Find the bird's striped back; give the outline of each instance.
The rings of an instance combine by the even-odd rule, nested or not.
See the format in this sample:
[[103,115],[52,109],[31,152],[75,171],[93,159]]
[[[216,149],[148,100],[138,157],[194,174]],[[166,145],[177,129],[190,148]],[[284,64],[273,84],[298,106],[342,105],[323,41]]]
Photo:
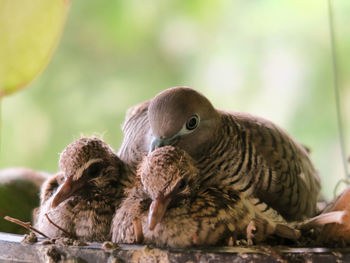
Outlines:
[[222,126],[218,132],[215,142],[202,157],[197,160],[197,165],[201,171],[202,182],[219,181],[249,195],[259,198],[282,214],[288,220],[296,220],[314,215],[316,211],[316,202],[320,186],[318,177],[306,151],[286,133],[271,123],[262,119],[229,113],[222,113]]

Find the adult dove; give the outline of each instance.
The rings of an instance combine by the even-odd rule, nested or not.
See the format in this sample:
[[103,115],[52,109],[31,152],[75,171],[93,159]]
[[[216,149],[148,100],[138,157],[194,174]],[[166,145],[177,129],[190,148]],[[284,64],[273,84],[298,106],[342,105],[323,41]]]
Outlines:
[[[104,241],[110,239],[110,224],[115,210],[114,209],[121,201],[124,196],[124,189],[130,182],[127,174],[122,169],[123,166],[121,161],[109,146],[99,138],[93,137],[91,138],[81,138],[68,145],[61,155],[59,160],[60,172],[50,178],[43,184],[41,194],[41,205],[39,209],[35,226],[41,231],[52,238],[64,237],[68,233],[72,236],[84,241]],[[64,230],[63,231],[54,225],[55,224]]]
[[222,184],[231,185],[240,191],[258,198],[276,210],[287,220],[300,220],[316,215],[316,204],[320,188],[320,180],[305,148],[301,145],[285,131],[269,121],[249,114],[219,110],[215,109],[207,98],[196,90],[186,87],[174,87],[161,92],[152,99],[133,108],[127,117],[123,128],[125,136],[118,157],[135,168],[139,164],[143,156],[157,148],[167,145],[173,145],[184,149],[197,162],[196,166],[200,171],[201,176],[205,178],[207,174],[218,174],[210,172],[217,169],[222,176],[217,178]]
[[226,244],[231,237],[234,241],[238,238],[243,238],[252,233],[246,230],[254,223],[254,238],[259,242],[273,233],[288,238],[297,239],[299,232],[288,227],[280,216],[269,211],[265,213],[261,210],[259,204],[229,186],[215,184],[215,180],[201,183],[201,178],[192,158],[182,149],[168,146],[157,149],[144,159],[138,170],[136,186],[130,190],[128,197],[124,200],[117,211],[112,224],[112,241],[120,243],[137,243],[142,242],[159,246],[176,247],[187,247],[197,245],[215,245]]

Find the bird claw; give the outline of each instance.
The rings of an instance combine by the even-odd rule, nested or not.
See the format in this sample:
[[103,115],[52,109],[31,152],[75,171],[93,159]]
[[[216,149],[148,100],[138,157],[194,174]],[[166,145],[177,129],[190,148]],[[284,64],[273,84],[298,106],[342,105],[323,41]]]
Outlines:
[[247,239],[248,246],[252,246],[253,244],[253,240],[257,231],[256,224],[255,226],[255,221],[253,220],[251,220],[247,227],[246,231]]
[[196,245],[198,245],[199,241],[199,238],[197,234],[195,232],[192,236],[193,243]]
[[234,245],[233,238],[232,236],[231,236],[228,241],[227,244],[229,246],[233,246]]
[[270,222],[260,218],[256,218],[252,220],[251,220],[247,227],[246,232],[247,230],[247,239],[248,245],[253,245],[253,240],[257,242],[265,240],[266,238],[272,234],[276,235],[280,237],[289,239],[294,240],[298,240],[301,235],[300,231],[291,227],[286,224],[276,223],[278,224],[272,223]]
[[269,221],[263,218],[257,217],[253,219],[252,219],[248,225],[246,230],[247,238],[248,245],[253,245],[253,241],[254,239],[255,243],[260,242],[266,239],[270,235],[275,233],[276,229],[276,224]]

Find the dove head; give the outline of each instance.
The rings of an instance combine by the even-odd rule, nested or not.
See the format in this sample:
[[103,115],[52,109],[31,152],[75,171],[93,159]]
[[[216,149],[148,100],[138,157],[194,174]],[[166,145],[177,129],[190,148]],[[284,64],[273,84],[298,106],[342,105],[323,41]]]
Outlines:
[[149,210],[149,226],[150,230],[153,230],[157,224],[161,221],[170,203],[181,201],[182,198],[194,194],[199,184],[198,179],[199,170],[194,165],[194,161],[184,150],[170,146],[167,146],[158,148],[149,155],[145,157],[138,170],[138,176],[140,177],[144,190],[152,200]]
[[150,147],[150,152],[156,148],[166,145],[175,145],[187,151],[191,156],[195,157],[201,153],[215,135],[217,129],[219,125],[220,119],[219,115],[207,98],[192,88],[184,87],[175,87],[166,90],[158,94],[151,102],[148,112],[148,117],[151,127],[152,139]]
[[75,141],[66,147],[60,156],[59,165],[60,170],[63,172],[65,179],[56,192],[51,206],[54,208],[64,201],[84,188],[101,188],[110,182],[103,177],[110,174],[105,173],[107,167],[118,167],[119,159],[107,143],[96,137],[87,138],[85,137]]

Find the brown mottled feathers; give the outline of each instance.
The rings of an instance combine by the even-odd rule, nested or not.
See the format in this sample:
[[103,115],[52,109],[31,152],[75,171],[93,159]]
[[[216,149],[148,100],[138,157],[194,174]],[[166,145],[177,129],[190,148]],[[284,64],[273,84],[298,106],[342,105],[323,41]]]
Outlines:
[[144,188],[151,198],[156,199],[157,194],[161,188],[163,194],[166,195],[173,191],[173,187],[177,185],[179,180],[186,180],[186,188],[188,195],[190,190],[197,190],[193,188],[198,185],[197,181],[201,178],[199,176],[199,171],[194,165],[193,159],[183,150],[168,146],[153,152],[149,156],[144,158],[143,162],[140,164],[137,175],[140,178]]
[[41,185],[40,202],[41,205],[49,199],[57,190],[60,185],[65,181],[65,177],[63,172],[59,172],[51,176]]
[[122,172],[122,166],[121,162],[117,156],[109,146],[99,138],[93,137],[91,138],[82,138],[71,143],[61,154],[59,166],[65,178],[64,182],[60,184],[61,179],[59,174],[49,179],[42,187],[41,202],[37,221],[35,227],[45,233],[52,238],[56,238],[65,236],[65,234],[50,223],[45,216],[46,212],[53,222],[81,240],[88,241],[104,241],[109,239],[110,225],[115,208],[121,201],[124,195],[124,188],[130,184],[128,175]]
[[[235,239],[245,237],[247,227],[251,221],[256,222],[258,226],[258,230],[253,239],[259,241],[264,239],[269,235],[275,233],[277,222],[284,224],[283,218],[271,211],[261,202],[256,199],[247,200],[244,194],[224,185],[218,185],[213,182],[201,183],[198,169],[194,165],[194,160],[183,150],[169,146],[157,149],[144,159],[138,170],[138,180],[136,184],[115,214],[112,225],[112,242],[135,243],[141,239],[145,243],[171,247],[186,247],[196,245],[213,245],[226,244],[230,238]],[[291,233],[289,237],[297,234],[291,229],[286,226],[286,233]],[[156,223],[151,226],[153,218]],[[264,207],[266,214],[260,209]],[[159,212],[163,207],[165,211]]]

